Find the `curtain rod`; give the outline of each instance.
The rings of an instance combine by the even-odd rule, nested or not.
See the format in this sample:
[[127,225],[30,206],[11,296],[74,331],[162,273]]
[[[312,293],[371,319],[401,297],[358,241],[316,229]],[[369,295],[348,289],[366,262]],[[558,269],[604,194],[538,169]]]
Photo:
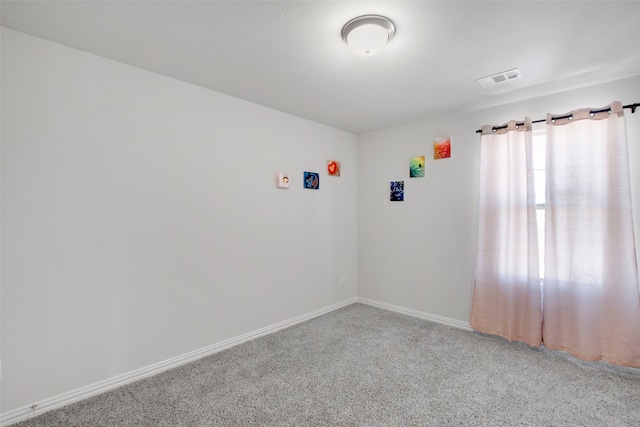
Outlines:
[[[633,103],[635,104],[624,105],[622,109],[631,109],[632,114],[636,112],[636,108],[640,107],[640,103]],[[611,108],[605,108],[607,109],[595,110],[590,111],[590,115],[593,116],[598,113],[605,112],[609,112]],[[552,117],[552,122],[555,122],[555,120],[571,118],[573,117],[570,113],[569,115]],[[492,129],[495,133],[495,131],[507,128],[507,125],[502,126],[494,127]],[[532,123],[537,123],[546,122],[546,119],[533,120]],[[520,126],[524,125],[524,122],[517,122],[516,125]],[[476,131],[476,133],[482,133],[481,129]]]

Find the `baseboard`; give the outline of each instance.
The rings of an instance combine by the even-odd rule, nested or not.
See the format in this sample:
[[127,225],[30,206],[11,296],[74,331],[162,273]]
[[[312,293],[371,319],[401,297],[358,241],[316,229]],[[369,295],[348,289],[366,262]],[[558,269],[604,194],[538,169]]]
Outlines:
[[320,309],[277,323],[224,341],[187,353],[112,378],[40,401],[31,406],[16,409],[0,415],[0,427],[4,427],[42,414],[48,411],[74,403],[119,387],[160,373],[180,366],[254,339],[267,335],[303,322],[357,302],[358,298],[354,297]]
[[424,312],[402,307],[382,302],[361,297],[357,297],[357,302],[396,312],[447,325],[461,329],[471,331],[472,329],[469,323]]

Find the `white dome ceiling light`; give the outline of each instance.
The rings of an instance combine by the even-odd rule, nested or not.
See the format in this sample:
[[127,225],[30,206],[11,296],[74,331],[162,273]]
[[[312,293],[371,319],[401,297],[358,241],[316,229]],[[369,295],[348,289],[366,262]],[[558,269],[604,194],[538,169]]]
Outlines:
[[395,33],[395,26],[392,21],[383,16],[375,15],[365,15],[353,19],[346,23],[342,29],[341,34],[343,39],[355,53],[364,56],[368,56],[373,55],[380,51],[393,37]]

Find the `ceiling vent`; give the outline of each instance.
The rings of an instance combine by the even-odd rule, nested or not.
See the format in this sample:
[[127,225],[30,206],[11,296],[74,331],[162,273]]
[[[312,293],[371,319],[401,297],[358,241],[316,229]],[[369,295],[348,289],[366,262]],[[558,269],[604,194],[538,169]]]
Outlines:
[[483,87],[488,87],[497,84],[521,78],[521,74],[518,68],[515,68],[510,70],[499,73],[485,77],[477,79],[478,83]]

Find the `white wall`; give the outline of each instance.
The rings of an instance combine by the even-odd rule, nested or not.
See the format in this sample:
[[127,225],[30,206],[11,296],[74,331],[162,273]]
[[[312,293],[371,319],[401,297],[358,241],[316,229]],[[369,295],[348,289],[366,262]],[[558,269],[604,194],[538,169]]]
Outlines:
[[[354,297],[357,279],[356,198],[356,139],[354,135],[142,70],[2,28],[2,290],[1,311],[2,413],[164,360]],[[322,172],[319,191],[302,189],[303,170]],[[275,189],[275,171],[289,172],[292,176],[289,190]],[[326,159],[342,161],[342,177],[326,177]],[[346,286],[338,288],[338,276],[346,277]]]
[[[358,296],[434,315],[465,322],[469,321],[473,286],[477,217],[477,194],[479,159],[479,135],[474,132],[485,124],[500,124],[529,115],[533,120],[546,118],[546,112],[556,114],[583,107],[604,107],[614,100],[629,104],[640,101],[640,75],[632,78],[477,111],[430,119],[358,136]],[[626,109],[632,173],[636,234],[640,237],[640,109],[635,114]],[[433,160],[433,138],[451,135],[452,155],[451,159]],[[409,178],[409,157],[427,155],[425,178]],[[405,202],[389,202],[389,181],[405,180]]]

